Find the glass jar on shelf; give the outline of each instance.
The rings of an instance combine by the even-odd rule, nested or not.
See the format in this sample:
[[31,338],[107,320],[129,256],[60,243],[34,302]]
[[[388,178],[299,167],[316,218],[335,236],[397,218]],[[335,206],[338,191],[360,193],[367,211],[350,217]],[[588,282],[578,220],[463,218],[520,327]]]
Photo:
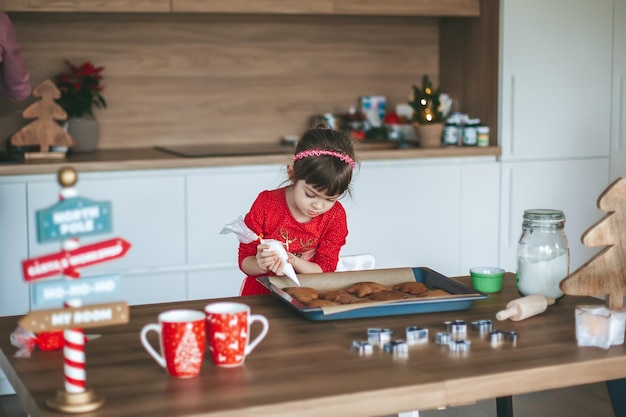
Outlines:
[[518,243],[517,256],[517,274],[516,279],[518,291],[523,295],[539,294],[557,299],[563,296],[563,292],[559,288],[560,281],[569,274],[569,248],[564,229],[565,217],[563,212],[559,210],[543,209],[524,210],[522,229],[522,234]]

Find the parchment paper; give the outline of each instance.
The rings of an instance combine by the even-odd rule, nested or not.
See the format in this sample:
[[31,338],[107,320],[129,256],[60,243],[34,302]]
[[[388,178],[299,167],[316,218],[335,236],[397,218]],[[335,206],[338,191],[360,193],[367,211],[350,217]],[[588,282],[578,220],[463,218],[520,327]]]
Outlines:
[[[366,281],[370,281],[385,285],[390,288],[397,284],[407,282],[415,282],[415,277],[412,268],[390,268],[388,269],[378,269],[358,271],[349,271],[315,274],[299,274],[298,277],[300,282],[303,287],[311,287],[321,293],[333,290],[344,290],[354,283]],[[325,306],[321,307],[324,315],[334,314],[352,310],[370,307],[373,305],[398,303],[407,302],[415,302],[419,300],[445,299],[449,298],[466,297],[466,294],[451,295],[428,297],[411,298],[399,300],[379,301],[364,300],[349,304],[333,306]],[[271,283],[281,289],[294,286],[294,283],[286,277],[274,276],[269,278]]]

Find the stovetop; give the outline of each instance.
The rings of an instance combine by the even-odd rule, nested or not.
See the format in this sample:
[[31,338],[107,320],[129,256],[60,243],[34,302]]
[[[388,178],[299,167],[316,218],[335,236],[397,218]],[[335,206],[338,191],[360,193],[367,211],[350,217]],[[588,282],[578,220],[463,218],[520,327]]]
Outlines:
[[157,150],[183,157],[207,157],[230,156],[263,155],[287,153],[291,153],[295,150],[292,145],[270,144],[260,144],[212,144],[156,146],[155,149]]

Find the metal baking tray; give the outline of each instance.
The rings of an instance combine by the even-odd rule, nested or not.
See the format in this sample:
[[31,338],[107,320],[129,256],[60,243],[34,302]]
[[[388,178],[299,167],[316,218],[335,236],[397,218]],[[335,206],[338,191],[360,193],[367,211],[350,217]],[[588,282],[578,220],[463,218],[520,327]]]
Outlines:
[[489,298],[487,295],[426,267],[416,267],[412,268],[397,268],[327,273],[323,274],[298,274],[302,286],[311,287],[321,292],[344,289],[348,286],[361,281],[374,281],[390,287],[398,283],[414,280],[423,283],[430,289],[442,289],[451,294],[429,298],[412,298],[401,300],[385,302],[375,301],[327,307],[308,307],[286,293],[282,288],[296,285],[286,277],[268,276],[256,278],[262,285],[269,289],[271,293],[307,319],[317,321],[333,320],[413,314],[465,310],[470,308],[474,300]]

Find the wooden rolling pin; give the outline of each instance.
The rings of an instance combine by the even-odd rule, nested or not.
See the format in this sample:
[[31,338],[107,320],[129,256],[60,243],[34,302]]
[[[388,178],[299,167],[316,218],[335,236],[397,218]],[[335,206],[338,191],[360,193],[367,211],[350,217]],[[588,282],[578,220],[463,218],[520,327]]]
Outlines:
[[554,298],[538,295],[531,295],[510,301],[506,306],[506,309],[499,311],[496,315],[496,319],[501,320],[510,319],[514,321],[519,321],[539,314],[545,311],[549,305],[554,304],[555,300]]

